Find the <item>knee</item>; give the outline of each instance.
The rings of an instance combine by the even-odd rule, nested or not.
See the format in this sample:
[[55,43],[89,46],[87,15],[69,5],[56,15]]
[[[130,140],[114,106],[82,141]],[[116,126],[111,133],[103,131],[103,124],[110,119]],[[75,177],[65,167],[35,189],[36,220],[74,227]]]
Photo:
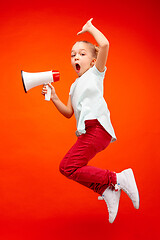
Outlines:
[[59,166],[59,170],[61,174],[66,175],[66,171],[65,166],[63,162],[63,160],[62,160]]
[[59,166],[59,170],[61,173],[62,174],[68,178],[71,178],[71,176],[74,171],[72,167],[66,164],[66,162],[62,160]]

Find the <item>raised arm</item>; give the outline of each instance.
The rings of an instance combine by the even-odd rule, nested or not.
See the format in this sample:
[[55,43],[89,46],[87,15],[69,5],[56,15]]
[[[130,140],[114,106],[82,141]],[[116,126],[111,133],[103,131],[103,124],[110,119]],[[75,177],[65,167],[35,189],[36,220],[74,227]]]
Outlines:
[[[74,112],[72,106],[71,102],[71,98],[69,95],[68,101],[66,106],[58,97],[53,86],[49,83],[47,84],[50,86],[51,90],[51,99],[54,104],[60,113],[67,118],[71,118]],[[47,89],[45,85],[42,90],[42,95],[45,95],[47,93]]]
[[99,50],[96,62],[96,68],[101,72],[103,72],[104,71],[107,60],[109,48],[109,42],[105,36],[94,26],[93,26],[92,22],[93,18],[91,18],[83,27],[81,31],[77,33],[77,35],[81,34],[85,32],[89,32],[95,39],[99,46]]

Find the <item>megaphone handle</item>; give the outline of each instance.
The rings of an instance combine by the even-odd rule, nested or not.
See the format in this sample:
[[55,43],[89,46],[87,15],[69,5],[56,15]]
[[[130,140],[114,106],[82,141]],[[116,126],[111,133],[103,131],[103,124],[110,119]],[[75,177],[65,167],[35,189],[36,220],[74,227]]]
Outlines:
[[46,84],[47,92],[45,95],[45,99],[46,101],[50,101],[51,93],[51,88],[47,85]]

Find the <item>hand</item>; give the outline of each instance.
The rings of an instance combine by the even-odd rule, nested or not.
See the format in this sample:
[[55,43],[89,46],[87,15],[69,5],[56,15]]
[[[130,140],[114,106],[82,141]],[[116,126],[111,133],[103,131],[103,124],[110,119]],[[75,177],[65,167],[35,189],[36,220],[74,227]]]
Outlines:
[[[48,83],[48,85],[51,89],[51,99],[55,97],[56,99],[57,96],[56,95],[55,88],[50,84],[52,83]],[[43,85],[42,91],[42,95],[48,94],[47,93],[47,89],[46,85]]]
[[93,26],[91,22],[92,22],[93,18],[92,18],[88,21],[87,22],[84,26],[83,26],[81,31],[77,33],[77,35],[81,34],[85,32],[89,31],[89,29]]

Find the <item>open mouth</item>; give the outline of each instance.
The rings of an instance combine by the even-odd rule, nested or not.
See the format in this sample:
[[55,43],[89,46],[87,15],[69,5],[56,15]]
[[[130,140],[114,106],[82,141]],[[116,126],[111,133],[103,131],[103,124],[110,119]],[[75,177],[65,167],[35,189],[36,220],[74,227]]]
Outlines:
[[76,70],[79,71],[80,70],[80,66],[77,62],[76,64]]

